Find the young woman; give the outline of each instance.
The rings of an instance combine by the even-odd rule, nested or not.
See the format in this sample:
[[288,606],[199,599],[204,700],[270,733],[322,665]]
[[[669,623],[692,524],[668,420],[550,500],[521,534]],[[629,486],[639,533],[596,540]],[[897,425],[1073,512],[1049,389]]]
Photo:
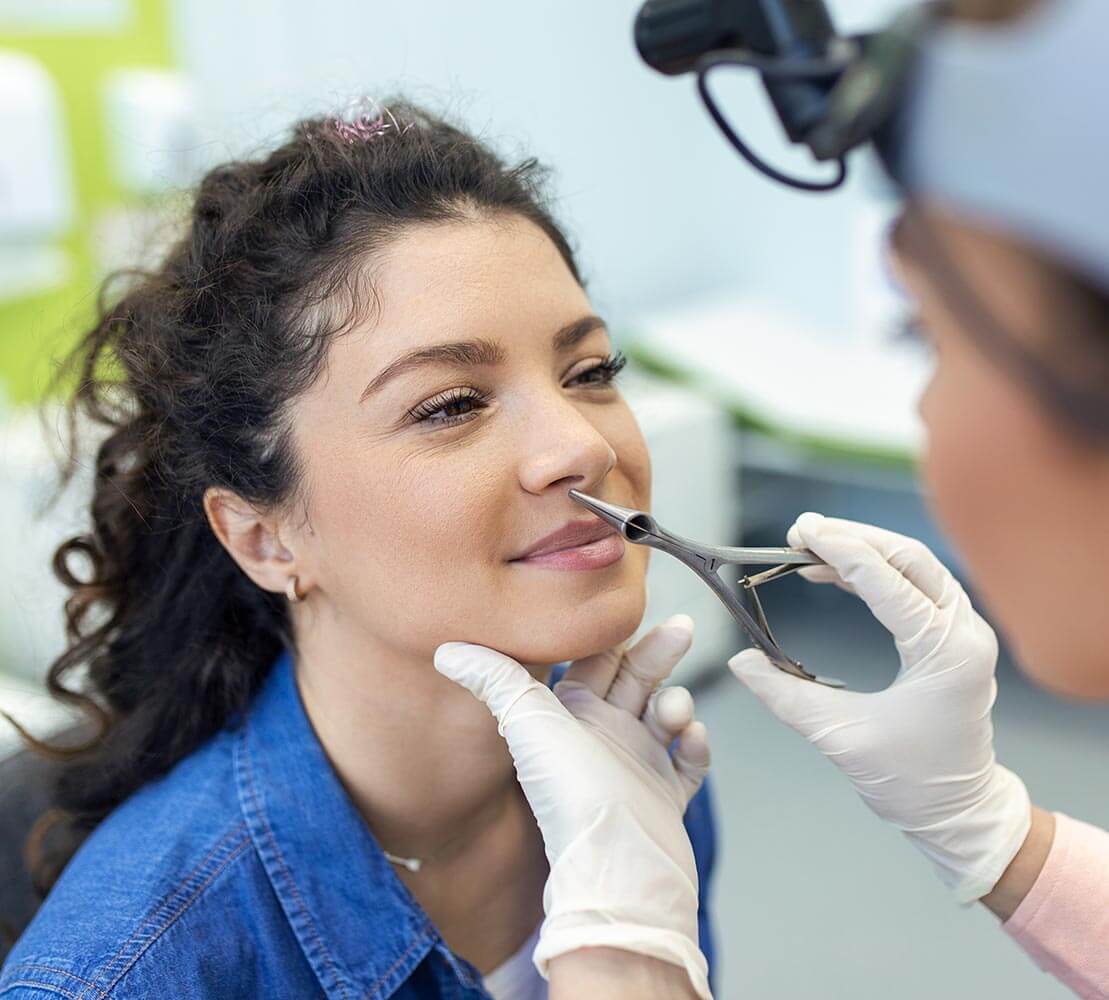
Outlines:
[[[52,830],[40,829],[38,876],[52,890],[0,973],[0,997],[147,997],[151,996],[534,997],[546,990],[530,962],[548,868],[539,832],[489,711],[432,667],[436,646],[465,639],[507,651],[545,682],[559,662],[604,655],[632,634],[643,616],[646,549],[625,545],[567,498],[570,485],[640,508],[650,505],[650,465],[642,435],[613,381],[623,362],[591,306],[570,248],[542,201],[534,160],[510,168],[474,138],[400,101],[381,113],[306,121],[270,156],[218,166],[200,183],[186,233],[155,271],[142,275],[103,315],[72,356],[80,377],[72,405],[111,427],[97,455],[91,532],[66,542],[54,563],[73,593],[66,604],[72,644],[50,669],[51,690],[96,716],[100,734],[65,757]],[[703,789],[686,812],[703,890],[709,874],[713,832]],[[71,694],[64,677],[85,665],[88,685]]]

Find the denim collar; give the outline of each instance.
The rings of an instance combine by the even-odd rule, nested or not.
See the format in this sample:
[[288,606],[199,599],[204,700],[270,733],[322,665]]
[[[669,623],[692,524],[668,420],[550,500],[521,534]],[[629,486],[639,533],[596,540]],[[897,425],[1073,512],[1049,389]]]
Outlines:
[[283,650],[239,730],[234,753],[239,802],[255,847],[289,923],[328,998],[387,998],[407,979],[430,951],[437,950],[463,984],[482,994],[480,974],[470,964],[452,954],[420,906],[397,876],[337,777],[309,721],[297,687],[290,650]]

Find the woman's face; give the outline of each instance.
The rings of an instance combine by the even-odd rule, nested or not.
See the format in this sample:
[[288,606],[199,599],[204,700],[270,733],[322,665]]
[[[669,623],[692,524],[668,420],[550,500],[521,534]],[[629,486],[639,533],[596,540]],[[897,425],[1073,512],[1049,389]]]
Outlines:
[[[941,286],[930,277],[925,262],[903,253],[899,260],[904,277],[919,302],[922,322],[935,346],[935,371],[919,407],[929,435],[922,471],[935,514],[967,560],[970,575],[1027,672],[1044,685],[1066,695],[1109,697],[1109,663],[1106,659],[1105,601],[1109,588],[1109,535],[1104,518],[1109,505],[1109,453],[1078,443],[1025,388],[982,351],[946,303]],[[933,210],[922,215],[955,267],[1012,336],[1032,340],[1052,331],[1051,301],[1040,266],[1009,241]]]
[[[333,340],[322,378],[295,405],[296,445],[308,472],[305,523],[297,528],[297,561],[325,614],[400,654],[431,657],[439,643],[456,639],[488,645],[530,664],[550,664],[607,648],[631,635],[643,617],[647,549],[628,545],[567,496],[573,487],[625,506],[650,507],[650,464],[642,433],[604,364],[612,352],[609,334],[551,240],[532,222],[513,216],[412,227],[376,259],[372,278],[380,307],[350,332]],[[543,540],[570,525],[588,534]]]

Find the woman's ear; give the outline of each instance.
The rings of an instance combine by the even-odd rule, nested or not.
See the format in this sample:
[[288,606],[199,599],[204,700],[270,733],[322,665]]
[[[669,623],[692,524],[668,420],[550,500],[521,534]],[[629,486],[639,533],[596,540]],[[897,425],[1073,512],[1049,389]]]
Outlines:
[[288,578],[296,572],[301,578],[300,589],[306,590],[309,584],[303,577],[303,570],[298,572],[295,555],[282,543],[279,518],[275,515],[264,514],[233,492],[222,487],[210,487],[204,492],[203,505],[209,524],[219,541],[247,576],[263,589],[273,592],[285,592]]

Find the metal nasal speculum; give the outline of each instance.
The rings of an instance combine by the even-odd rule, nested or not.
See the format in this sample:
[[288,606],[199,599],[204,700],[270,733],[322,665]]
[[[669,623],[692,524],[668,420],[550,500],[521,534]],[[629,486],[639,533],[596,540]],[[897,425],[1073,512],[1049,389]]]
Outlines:
[[[774,639],[756,590],[759,585],[772,581],[808,565],[821,565],[825,562],[809,550],[788,548],[752,548],[713,546],[689,540],[665,530],[648,512],[617,506],[571,488],[569,494],[571,498],[617,529],[626,540],[667,553],[691,568],[720,599],[751,641],[780,669],[803,679],[833,687],[844,687],[841,681],[814,675],[785,653]],[[742,567],[738,586],[750,596],[753,612],[748,610],[739,594],[717,571],[728,564]],[[746,574],[742,568],[753,564],[770,564],[771,568],[755,574]]]

